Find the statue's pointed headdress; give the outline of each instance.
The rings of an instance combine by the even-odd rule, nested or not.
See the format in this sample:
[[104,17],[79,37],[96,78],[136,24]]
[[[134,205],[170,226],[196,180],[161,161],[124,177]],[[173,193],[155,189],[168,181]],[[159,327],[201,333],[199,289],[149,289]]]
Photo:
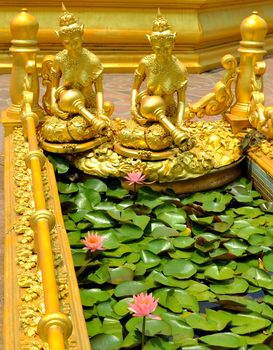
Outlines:
[[163,32],[167,30],[170,30],[171,32],[171,27],[168,22],[166,18],[161,14],[160,8],[158,8],[157,18],[153,21],[153,25],[152,30],[154,32]]
[[78,19],[75,16],[75,15],[67,11],[66,7],[65,6],[63,2],[62,4],[62,14],[59,18],[59,25],[60,29],[57,32],[58,36],[62,36],[71,34],[73,32],[83,33],[83,25],[79,23]]
[[153,22],[152,31],[151,35],[147,35],[149,41],[166,40],[174,40],[176,35],[176,33],[172,31],[171,27],[168,22],[166,18],[162,15],[160,9],[158,8],[157,16],[155,20]]

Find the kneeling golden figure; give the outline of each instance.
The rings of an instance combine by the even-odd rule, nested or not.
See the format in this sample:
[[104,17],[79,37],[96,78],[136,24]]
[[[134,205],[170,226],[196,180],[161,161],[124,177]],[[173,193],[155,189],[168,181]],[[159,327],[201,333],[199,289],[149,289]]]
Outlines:
[[[147,36],[151,44],[154,53],[143,58],[135,72],[135,78],[131,95],[131,112],[133,116],[132,120],[122,126],[118,137],[119,143],[116,147],[116,151],[122,154],[136,156],[140,157],[144,154],[143,150],[151,151],[151,158],[165,158],[169,156],[170,152],[157,152],[165,150],[174,144],[182,150],[189,149],[188,135],[183,128],[183,119],[185,107],[185,93],[187,82],[187,73],[185,68],[181,62],[172,54],[176,33],[172,32],[167,21],[159,11],[156,19],[153,24],[153,30],[152,34]],[[140,91],[141,86],[144,81],[146,82],[146,89]],[[138,154],[136,150],[141,150]]]
[[113,111],[113,106],[109,103],[104,103],[103,93],[102,78],[103,67],[98,57],[86,49],[82,47],[83,35],[83,25],[79,24],[74,15],[70,13],[63,7],[63,13],[60,19],[60,28],[57,32],[65,48],[54,57],[48,55],[44,60],[42,68],[43,82],[47,87],[47,91],[43,98],[43,104],[46,111],[49,115],[46,120],[41,129],[42,147],[51,151],[60,152],[69,151],[68,142],[73,144],[71,151],[82,151],[96,146],[106,141],[110,123],[109,118]]

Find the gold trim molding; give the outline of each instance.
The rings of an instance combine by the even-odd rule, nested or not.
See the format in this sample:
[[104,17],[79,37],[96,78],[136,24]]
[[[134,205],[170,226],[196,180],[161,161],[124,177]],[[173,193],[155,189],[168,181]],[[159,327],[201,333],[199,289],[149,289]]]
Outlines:
[[[141,0],[134,2],[123,0],[112,1],[108,0],[95,1],[83,0],[67,0],[65,3],[68,9],[73,6],[73,10],[83,23],[86,23],[85,38],[85,46],[99,56],[108,72],[130,72],[134,70],[141,58],[150,52],[150,47],[145,35],[151,31],[150,24],[154,18],[157,7],[161,7],[173,28],[177,33],[176,45],[174,55],[184,62],[190,72],[199,73],[212,68],[218,67],[222,56],[229,53],[238,57],[237,50],[240,38],[240,22],[254,10],[258,11],[261,16],[267,21],[269,29],[265,47],[268,52],[273,52],[273,21],[270,15],[273,11],[273,5],[272,0],[251,0],[247,2],[243,0],[191,0],[185,1],[175,0],[169,1]],[[41,51],[38,57],[38,63],[45,54],[54,54],[62,48],[60,43],[53,29],[57,25],[60,12],[60,5],[54,0],[48,0],[40,4],[32,0],[16,0],[11,4],[6,0],[2,0],[0,6],[2,24],[0,28],[0,73],[10,72],[12,61],[9,51],[11,36],[9,30],[9,21],[18,11],[21,6],[28,7],[31,12],[37,19],[40,25],[38,36],[38,45]]]

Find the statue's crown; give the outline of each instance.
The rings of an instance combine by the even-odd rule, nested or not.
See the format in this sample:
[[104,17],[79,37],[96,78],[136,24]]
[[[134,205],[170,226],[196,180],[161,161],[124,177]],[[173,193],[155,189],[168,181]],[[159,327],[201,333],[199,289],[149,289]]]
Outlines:
[[62,10],[63,12],[59,19],[59,26],[62,27],[67,27],[72,25],[76,26],[80,26],[79,25],[78,21],[74,14],[68,12],[64,4],[62,2]]
[[171,27],[168,22],[166,18],[162,16],[162,15],[159,8],[158,10],[157,17],[153,22],[152,32],[163,32],[167,30],[171,30]]

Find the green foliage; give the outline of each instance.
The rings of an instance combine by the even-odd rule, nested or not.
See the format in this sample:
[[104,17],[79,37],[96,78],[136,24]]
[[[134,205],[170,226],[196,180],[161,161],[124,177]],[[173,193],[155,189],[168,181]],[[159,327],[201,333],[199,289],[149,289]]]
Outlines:
[[[271,347],[273,312],[273,254],[271,250],[273,243],[273,203],[262,200],[247,179],[242,178],[220,190],[197,193],[181,198],[171,194],[165,195],[146,187],[139,188],[136,199],[115,180],[103,180],[94,178],[82,179],[77,183],[68,181],[69,170],[65,168],[65,164],[54,157],[56,171],[64,176],[57,179],[63,209],[65,225],[68,232],[75,268],[87,265],[78,278],[82,302],[92,349],[139,349],[141,341],[142,319],[130,316],[128,307],[133,295],[148,292],[160,300],[155,314],[160,315],[161,320],[146,320],[146,350],[206,350],[210,349],[265,350]],[[83,250],[82,241],[89,229],[104,237],[104,250],[93,254]]]

